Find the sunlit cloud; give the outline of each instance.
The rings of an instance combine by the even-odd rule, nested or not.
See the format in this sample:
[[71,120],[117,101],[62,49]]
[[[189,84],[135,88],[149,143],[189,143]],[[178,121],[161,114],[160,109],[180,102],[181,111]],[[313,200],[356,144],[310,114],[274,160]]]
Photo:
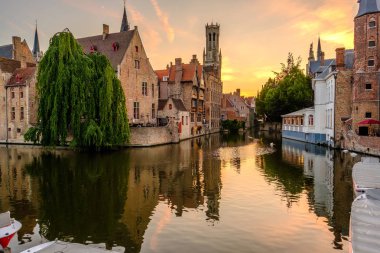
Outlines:
[[175,37],[175,33],[169,22],[169,20],[168,15],[163,12],[160,7],[157,1],[158,0],[150,0],[160,21],[167,35],[169,42],[173,42]]

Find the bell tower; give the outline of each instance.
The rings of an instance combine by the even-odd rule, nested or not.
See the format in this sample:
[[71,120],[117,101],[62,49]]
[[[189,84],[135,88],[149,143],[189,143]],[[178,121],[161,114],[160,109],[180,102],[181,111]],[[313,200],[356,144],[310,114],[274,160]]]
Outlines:
[[206,27],[206,47],[204,51],[203,60],[203,64],[206,72],[214,72],[220,79],[221,75],[221,64],[222,60],[220,47],[219,46],[220,30],[220,26],[217,22],[216,24],[211,23],[211,25],[207,24]]

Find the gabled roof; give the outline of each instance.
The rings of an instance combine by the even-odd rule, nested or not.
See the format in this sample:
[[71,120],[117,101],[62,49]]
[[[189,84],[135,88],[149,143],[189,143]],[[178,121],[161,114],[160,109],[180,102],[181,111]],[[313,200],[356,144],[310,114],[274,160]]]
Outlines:
[[356,17],[359,17],[364,15],[373,13],[380,12],[380,0],[360,0],[358,1],[359,5],[359,9],[358,13]]
[[165,76],[169,76],[169,69],[164,69],[166,70],[156,70],[155,72],[157,76],[159,81],[163,81],[163,77]]
[[[203,68],[204,67],[202,65],[194,64],[189,63],[191,64],[182,64],[182,77],[181,81],[184,82],[192,82],[195,75],[196,75],[196,70],[197,72],[199,81],[200,80],[201,80]],[[175,82],[176,72],[176,67],[174,64],[170,69],[169,77],[169,81],[171,82]]]
[[[321,66],[321,62],[317,60],[318,61],[310,61],[309,66],[309,72],[313,74],[315,74]],[[335,59],[326,59],[324,65],[322,66],[328,66],[332,64],[334,61],[335,63]]]
[[0,57],[6,58],[8,59],[12,59],[13,57],[13,45],[12,44],[8,45],[0,46]]
[[9,73],[13,73],[16,69],[21,67],[21,62],[19,61],[14,60],[6,58],[4,58],[0,57],[0,69],[2,72]]
[[25,68],[20,68],[15,71],[10,79],[6,85],[7,86],[22,86],[26,85],[26,82],[35,76],[36,71],[36,67],[29,67]]
[[[136,31],[137,30],[128,30],[130,31],[116,33],[108,34],[103,41],[103,35],[92,36],[92,37],[81,38],[77,40],[82,47],[84,52],[87,54],[91,53],[91,47],[94,46],[96,47],[96,51],[106,56],[109,60],[113,68],[116,70],[118,65],[120,64],[125,54]],[[118,43],[118,49],[114,50],[113,44]]]
[[[180,99],[176,99],[172,98],[173,104],[175,108],[179,111],[187,111],[186,107],[184,105],[183,101]],[[158,106],[158,110],[161,111],[164,109],[167,103],[170,99],[159,99]]]

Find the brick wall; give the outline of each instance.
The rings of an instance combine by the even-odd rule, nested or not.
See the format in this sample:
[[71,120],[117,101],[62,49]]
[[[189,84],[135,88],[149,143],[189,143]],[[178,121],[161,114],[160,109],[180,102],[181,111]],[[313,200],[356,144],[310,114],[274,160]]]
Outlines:
[[162,127],[137,127],[131,128],[131,135],[130,144],[128,145],[135,146],[148,146],[166,144],[174,142],[178,142],[178,131],[173,131],[171,126],[169,125],[170,126]]
[[342,142],[342,149],[346,149],[362,153],[371,154],[371,155],[380,156],[380,137],[359,136],[353,131],[343,131],[343,134],[344,138]]
[[27,63],[35,63],[35,60],[29,47],[25,40],[23,41],[22,42],[20,37],[13,36],[12,39],[14,49],[13,54],[13,59],[19,61],[20,61],[25,65],[21,67],[26,67],[26,62]]
[[[146,123],[156,124],[156,116],[152,117],[152,104],[155,104],[155,109],[157,114],[158,102],[158,83],[157,76],[152,67],[144,49],[141,39],[137,31],[136,32],[124,57],[120,66],[120,80],[125,94],[127,111],[128,115],[129,123],[148,124]],[[138,120],[134,120],[134,102],[139,102],[139,107],[140,111]],[[142,90],[142,83],[147,82],[147,95],[143,95]],[[135,68],[135,60],[140,61],[140,69]],[[136,51],[136,46],[138,47],[138,51]],[[152,84],[153,86],[153,92],[152,89]]]
[[353,74],[352,70],[347,70],[341,69],[343,70],[339,70],[336,82],[336,86],[335,111],[335,132],[334,134],[336,142],[341,139],[341,133],[344,127],[344,122],[342,122],[342,118],[347,118],[347,119],[351,117],[352,109],[352,98],[351,100],[352,93],[352,89],[351,78]]

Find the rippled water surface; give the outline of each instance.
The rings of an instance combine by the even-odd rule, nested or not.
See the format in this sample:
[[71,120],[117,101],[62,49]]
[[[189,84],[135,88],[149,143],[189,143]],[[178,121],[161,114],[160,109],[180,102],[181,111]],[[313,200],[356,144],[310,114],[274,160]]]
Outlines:
[[[93,245],[121,252],[287,252],[323,253],[347,251],[349,227],[349,214],[353,196],[352,191],[351,170],[354,162],[361,158],[293,141],[260,137],[255,139],[247,135],[229,136],[213,135],[207,138],[194,139],[174,145],[120,151],[101,154],[75,153],[71,151],[57,151],[51,152],[22,147],[0,148],[0,212],[10,210],[13,216],[24,225],[11,244],[13,252],[18,252],[47,240],[55,239]],[[273,150],[268,144],[273,141],[277,144]]]

